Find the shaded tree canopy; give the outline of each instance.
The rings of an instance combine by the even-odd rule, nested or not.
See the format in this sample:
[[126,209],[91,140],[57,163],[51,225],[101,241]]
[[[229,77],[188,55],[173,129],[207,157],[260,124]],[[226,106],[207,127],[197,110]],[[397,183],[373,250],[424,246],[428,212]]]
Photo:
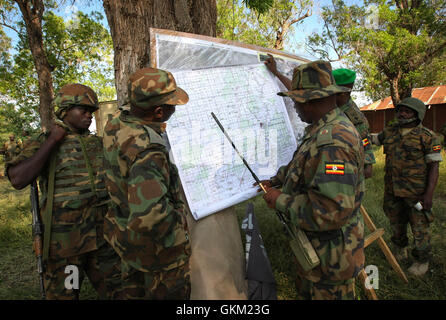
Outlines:
[[[104,18],[98,11],[87,14],[79,11],[68,17],[60,17],[53,12],[57,5],[47,4],[51,10],[46,10],[42,16],[42,43],[50,74],[53,90],[57,91],[62,85],[72,82],[77,82],[85,84],[93,88],[98,94],[100,100],[107,100],[115,98],[115,92],[113,80],[113,62],[112,41],[107,29],[99,21]],[[11,7],[2,6],[1,26],[14,30],[16,36],[14,48],[11,44],[11,39],[7,37],[3,29],[0,29],[0,42],[6,44],[0,48],[0,122],[4,124],[0,131],[21,133],[22,129],[30,129],[32,124],[37,125],[42,118],[41,107],[39,77],[36,69],[34,53],[30,49],[29,33],[17,7],[13,6],[12,1],[7,1]],[[49,108],[46,112],[52,113],[51,98]],[[13,119],[13,121],[3,121],[3,119]]]
[[333,61],[344,59],[348,66],[360,72],[362,79],[361,85],[365,90],[370,98],[375,100],[391,95],[394,105],[404,98],[410,96],[413,88],[443,84],[446,74],[446,13],[444,0],[396,0],[392,1],[378,0],[364,1],[364,6],[354,5],[348,6],[341,0],[333,0],[331,6],[324,7],[322,13],[324,24],[324,31],[320,34],[313,34],[308,40],[308,45],[312,53],[317,55],[321,58]]
[[297,25],[312,14],[313,0],[273,0],[268,2],[269,7],[263,11],[259,11],[250,7],[252,10],[239,5],[235,0],[217,0],[218,17],[217,24],[217,37],[228,39],[275,49],[282,50],[286,41]]

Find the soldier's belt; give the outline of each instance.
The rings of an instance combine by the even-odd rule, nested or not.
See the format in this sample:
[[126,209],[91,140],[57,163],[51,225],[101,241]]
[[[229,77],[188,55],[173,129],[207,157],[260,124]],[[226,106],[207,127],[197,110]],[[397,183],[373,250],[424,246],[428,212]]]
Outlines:
[[315,232],[305,231],[310,240],[316,238],[320,240],[321,241],[327,241],[331,240],[336,239],[342,236],[341,228],[336,230],[327,231],[319,232]]

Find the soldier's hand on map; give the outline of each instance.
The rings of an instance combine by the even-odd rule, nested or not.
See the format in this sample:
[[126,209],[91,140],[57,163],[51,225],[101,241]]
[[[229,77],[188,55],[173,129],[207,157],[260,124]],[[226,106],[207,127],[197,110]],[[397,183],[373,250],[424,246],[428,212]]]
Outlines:
[[[267,190],[267,188],[271,188],[272,186],[270,180],[263,180],[259,182],[266,188]],[[259,187],[260,188],[256,191],[259,192],[264,191]],[[258,186],[258,183],[256,182],[252,185],[254,186]]]
[[273,56],[269,54],[268,55],[269,57],[264,63],[269,70],[274,74],[277,75],[277,67],[276,62]]
[[267,204],[269,208],[274,209],[276,208],[276,202],[277,198],[283,193],[279,190],[274,188],[267,188],[266,187],[267,193],[264,194],[263,197]]

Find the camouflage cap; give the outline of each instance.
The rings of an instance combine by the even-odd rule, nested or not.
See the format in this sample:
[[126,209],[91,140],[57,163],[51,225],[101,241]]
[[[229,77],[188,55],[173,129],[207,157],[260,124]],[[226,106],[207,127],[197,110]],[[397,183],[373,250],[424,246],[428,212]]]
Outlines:
[[412,97],[407,97],[399,102],[396,106],[397,109],[400,106],[405,106],[413,110],[417,113],[417,116],[420,121],[423,121],[426,111],[426,105],[420,100],[416,98]]
[[67,84],[62,87],[58,92],[55,97],[53,101],[54,110],[56,115],[59,119],[63,119],[65,115],[67,110],[72,107],[77,106],[89,107],[95,111],[99,109],[98,104],[98,98],[96,94],[90,87],[80,84]]
[[321,60],[317,60],[306,64],[303,64],[295,68],[293,72],[292,86],[292,90],[287,92],[279,92],[278,95],[283,96],[287,96],[300,103],[304,103],[310,100],[320,99],[344,92],[350,92],[352,89],[336,85],[332,72],[332,68],[329,62]]
[[334,77],[336,84],[339,85],[353,84],[356,78],[356,72],[352,70],[343,68],[339,68],[341,69],[334,69],[332,73]]
[[131,105],[142,108],[147,108],[164,104],[173,105],[182,105],[187,103],[189,99],[187,93],[176,85],[176,82],[173,76],[170,72],[154,68],[144,68],[135,72],[129,77],[128,86],[128,96]]

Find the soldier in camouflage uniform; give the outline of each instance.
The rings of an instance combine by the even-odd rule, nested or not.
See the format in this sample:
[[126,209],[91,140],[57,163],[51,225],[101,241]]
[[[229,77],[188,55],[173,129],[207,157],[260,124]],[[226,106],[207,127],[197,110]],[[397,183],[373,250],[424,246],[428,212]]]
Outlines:
[[[357,106],[351,97],[351,92],[346,92],[337,94],[337,105],[346,115],[354,125],[361,137],[365,152],[364,173],[366,179],[372,177],[372,166],[376,161],[373,153],[368,121],[364,115]],[[342,68],[333,70],[333,75],[337,85],[353,89],[356,73],[351,70]]]
[[175,111],[175,105],[187,104],[188,94],[178,87],[171,73],[153,68],[144,68],[131,75],[128,83],[129,107],[122,108],[109,120],[104,130],[104,146],[107,189],[112,199],[113,203],[106,217],[105,230],[106,239],[114,248],[121,258],[123,289],[115,294],[115,298],[122,299],[188,299],[190,295],[190,276],[189,267],[190,247],[183,200],[180,199],[178,170],[170,161],[163,134],[165,130],[165,123]]
[[[439,162],[443,161],[440,153],[441,147],[438,136],[433,132],[421,125],[426,111],[426,107],[423,102],[415,98],[410,97],[402,100],[396,107],[396,117],[398,121],[387,127],[380,133],[373,136],[373,142],[378,145],[383,145],[386,157],[385,172],[385,189],[383,209],[390,221],[393,233],[391,240],[395,245],[396,256],[399,260],[408,258],[407,247],[408,243],[407,232],[407,223],[411,224],[415,247],[412,252],[415,261],[408,271],[412,274],[420,276],[424,275],[428,269],[429,252],[431,251],[429,224],[434,219],[431,211],[433,194],[439,176]],[[419,200],[423,206],[422,210],[418,211],[414,206]]]
[[14,133],[9,136],[9,140],[4,143],[4,147],[3,149],[5,156],[4,160],[7,162],[9,161],[17,155],[20,151],[22,144],[20,140],[20,139],[16,141]]
[[442,136],[443,137],[439,137],[443,140],[442,141],[444,147],[446,144],[446,122],[445,122],[439,132]]
[[[364,225],[359,210],[364,191],[363,169],[364,165],[364,150],[360,136],[351,122],[336,106],[336,94],[349,91],[351,89],[335,85],[330,63],[320,60],[299,66],[294,69],[291,91],[278,93],[294,100],[296,112],[303,121],[310,124],[305,130],[303,141],[294,154],[293,158],[289,164],[280,168],[276,176],[263,182],[267,190],[264,198],[270,208],[280,211],[286,216],[292,226],[304,230],[321,260],[320,265],[305,273],[295,260],[297,267],[297,290],[300,299],[354,299],[354,279],[363,268],[364,262]],[[282,187],[282,192],[277,188]]]
[[42,220],[44,224],[44,285],[47,299],[78,299],[80,288],[66,288],[65,280],[69,274],[65,274],[65,268],[69,265],[77,266],[79,273],[79,287],[86,274],[102,300],[110,298],[112,293],[120,284],[119,257],[103,237],[104,217],[110,201],[105,186],[105,175],[103,167],[103,150],[101,138],[90,134],[88,130],[92,120],[92,113],[98,109],[98,100],[94,91],[89,87],[78,84],[68,84],[61,88],[53,102],[58,119],[48,134],[41,134],[29,140],[20,154],[6,164],[6,172],[13,186],[17,189],[24,188],[39,176],[39,187],[42,193],[40,202]]
[[[371,137],[369,130],[369,125],[368,121],[364,115],[359,109],[355,103],[351,98],[351,91],[339,93],[337,95],[337,105],[346,115],[354,125],[361,137],[365,153],[365,161],[364,174],[366,179],[372,177],[372,166],[376,161],[372,150]],[[356,74],[354,71],[347,69],[337,69],[332,72],[337,85],[353,89]],[[276,62],[271,55],[265,62],[265,64],[270,71],[281,81],[288,90],[291,90],[291,81],[277,70]]]

